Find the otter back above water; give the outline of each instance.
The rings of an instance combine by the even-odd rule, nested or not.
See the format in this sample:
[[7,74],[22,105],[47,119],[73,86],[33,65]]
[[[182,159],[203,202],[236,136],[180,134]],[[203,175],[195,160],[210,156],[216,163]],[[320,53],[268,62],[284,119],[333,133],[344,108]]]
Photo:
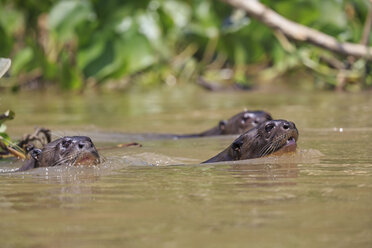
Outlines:
[[273,120],[270,114],[264,111],[250,111],[246,110],[237,114],[233,116],[227,120],[221,120],[218,125],[210,129],[200,133],[194,134],[176,135],[177,139],[178,138],[205,137],[206,136],[227,135],[240,134],[245,132],[255,127],[261,123],[268,120]]

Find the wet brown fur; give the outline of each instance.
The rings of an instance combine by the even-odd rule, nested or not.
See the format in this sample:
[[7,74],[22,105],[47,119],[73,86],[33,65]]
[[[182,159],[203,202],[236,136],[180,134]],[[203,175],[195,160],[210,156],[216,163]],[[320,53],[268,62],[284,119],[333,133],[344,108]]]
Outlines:
[[[281,149],[287,148],[285,146],[290,139],[298,140],[298,131],[294,123],[284,120],[271,120],[260,124],[260,125],[246,132],[239,137],[228,147],[225,150],[203,163],[207,163],[225,161],[229,161],[249,159],[261,157],[274,153]],[[296,147],[296,143],[293,144],[288,151],[293,151]]]
[[212,136],[221,135],[226,135],[241,134],[255,127],[261,123],[268,120],[273,120],[270,114],[266,112],[262,111],[243,111],[233,116],[227,120],[221,120],[218,125],[208,130],[201,133],[195,134],[189,134],[176,136],[179,138],[198,137]]
[[18,171],[23,171],[34,168],[43,167],[56,166],[64,164],[73,165],[77,163],[81,160],[89,164],[98,164],[100,161],[100,157],[93,143],[89,137],[83,136],[68,136],[61,138],[47,144],[40,150],[36,149],[30,152],[31,157]]

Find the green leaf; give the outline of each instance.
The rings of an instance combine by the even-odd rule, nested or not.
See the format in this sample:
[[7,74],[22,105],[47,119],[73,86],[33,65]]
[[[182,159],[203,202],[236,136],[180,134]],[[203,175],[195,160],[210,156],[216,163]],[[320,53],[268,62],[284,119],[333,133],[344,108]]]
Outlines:
[[5,133],[5,132],[7,128],[8,127],[4,124],[0,124],[0,133]]
[[144,36],[140,35],[136,35],[130,39],[127,39],[125,43],[120,45],[125,45],[120,49],[123,49],[123,54],[126,55],[126,59],[128,62],[128,67],[127,69],[129,73],[134,73],[139,71],[155,63],[156,59],[154,55],[154,51],[153,51],[149,42]]
[[52,9],[49,15],[49,27],[54,30],[58,37],[63,40],[68,40],[74,35],[75,27],[82,22],[88,20],[93,20],[96,18],[95,14],[92,9],[90,2],[85,0],[79,1],[74,1],[68,0],[70,1],[61,1],[56,4]]
[[165,13],[169,16],[170,16],[176,26],[176,27],[181,28],[185,27],[190,21],[192,13],[191,7],[187,4],[181,1],[178,1],[172,0],[170,1],[164,1],[163,4],[163,8]]
[[85,77],[89,77],[93,76],[97,74],[98,68],[100,66],[93,66],[93,61],[98,59],[105,51],[106,40],[101,38],[96,40],[86,47],[81,49],[77,55],[77,64],[80,69],[84,72]]
[[13,65],[11,69],[11,73],[14,75],[16,75],[23,71],[26,66],[31,63],[34,57],[34,53],[31,47],[26,47],[18,52],[13,59]]
[[8,134],[4,132],[2,132],[4,133],[0,132],[0,140],[2,141],[6,144],[8,144],[10,140],[10,138]]
[[6,121],[9,120],[10,120],[14,119],[15,115],[15,113],[13,111],[9,110],[6,111],[6,112],[0,115],[0,124],[1,124]]
[[72,66],[69,62],[68,56],[65,52],[62,57],[62,67],[60,73],[60,81],[62,88],[76,90],[82,88],[83,84],[83,82],[80,76],[78,69],[74,66]]
[[94,76],[97,78],[101,78],[107,75],[108,72],[110,67],[113,63],[115,58],[119,54],[115,54],[112,41],[108,41],[104,44],[99,44],[99,46],[93,47],[98,50],[91,52],[95,53],[99,53],[99,55],[92,60],[85,66],[84,71],[85,76],[88,77]]

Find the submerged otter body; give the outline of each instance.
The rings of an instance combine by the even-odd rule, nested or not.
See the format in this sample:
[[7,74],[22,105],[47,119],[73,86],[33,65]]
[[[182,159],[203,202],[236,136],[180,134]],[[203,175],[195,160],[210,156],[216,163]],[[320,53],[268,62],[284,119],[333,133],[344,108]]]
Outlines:
[[203,137],[206,136],[227,135],[240,134],[245,132],[255,127],[261,123],[268,120],[273,120],[270,114],[266,112],[262,111],[244,111],[233,116],[227,120],[221,120],[217,126],[201,133],[195,134],[178,135],[177,137],[180,138]]
[[18,171],[23,171],[34,168],[56,166],[64,164],[71,165],[89,165],[98,164],[100,161],[100,157],[93,143],[89,137],[83,136],[68,136],[61,138],[47,144],[41,149],[35,149],[31,151],[31,157]]
[[296,142],[298,139],[298,131],[294,123],[284,120],[271,120],[265,122],[241,135],[232,144],[219,154],[202,163],[207,163],[225,161],[231,161],[249,159],[261,157],[280,151],[285,152],[295,151],[297,146]]

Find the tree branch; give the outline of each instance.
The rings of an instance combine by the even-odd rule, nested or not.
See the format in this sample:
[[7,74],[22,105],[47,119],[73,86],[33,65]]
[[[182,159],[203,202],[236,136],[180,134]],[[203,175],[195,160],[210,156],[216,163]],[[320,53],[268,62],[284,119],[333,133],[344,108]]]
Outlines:
[[370,33],[371,32],[372,24],[372,0],[370,0],[370,2],[368,8],[368,12],[366,20],[364,25],[363,36],[362,34],[361,44],[367,46],[368,46]]
[[333,37],[321,32],[289,20],[268,8],[256,0],[221,0],[237,8],[240,8],[246,11],[250,16],[255,18],[271,28],[275,30],[278,30],[290,38],[295,40],[307,42],[339,54],[346,55],[350,55],[356,57],[362,57],[368,60],[372,60],[372,48],[365,45],[345,42],[344,44]]

